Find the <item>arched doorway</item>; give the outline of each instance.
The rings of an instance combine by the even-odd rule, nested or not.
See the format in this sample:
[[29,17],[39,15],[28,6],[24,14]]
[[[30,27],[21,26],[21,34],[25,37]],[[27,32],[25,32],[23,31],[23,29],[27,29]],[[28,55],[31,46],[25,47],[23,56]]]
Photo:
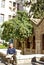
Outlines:
[[33,39],[32,50],[33,48],[32,53],[35,53],[35,36],[33,36]]
[[26,43],[26,48],[30,48],[30,44],[29,39],[28,37]]
[[42,34],[42,53],[44,53],[44,34]]
[[35,49],[35,36],[33,36],[33,48],[31,49]]
[[22,46],[20,41],[18,39],[17,41],[17,49],[21,49]]

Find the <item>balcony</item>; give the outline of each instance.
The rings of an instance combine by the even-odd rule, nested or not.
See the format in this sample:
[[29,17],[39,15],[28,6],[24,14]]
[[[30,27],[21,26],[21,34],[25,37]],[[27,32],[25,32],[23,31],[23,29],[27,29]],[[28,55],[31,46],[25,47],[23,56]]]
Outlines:
[[37,3],[37,0],[31,0],[31,2],[32,4]]
[[12,10],[12,1],[9,1],[9,9]]

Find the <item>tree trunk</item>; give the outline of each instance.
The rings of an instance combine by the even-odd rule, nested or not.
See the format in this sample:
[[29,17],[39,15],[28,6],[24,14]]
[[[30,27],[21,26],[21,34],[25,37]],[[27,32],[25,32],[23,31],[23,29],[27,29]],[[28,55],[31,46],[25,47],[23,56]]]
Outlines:
[[24,55],[26,50],[25,43],[25,41],[23,41],[22,44],[22,54]]
[[33,44],[33,36],[31,36],[30,39],[30,54],[32,54],[32,50]]
[[15,38],[13,45],[16,49],[17,47],[17,40]]

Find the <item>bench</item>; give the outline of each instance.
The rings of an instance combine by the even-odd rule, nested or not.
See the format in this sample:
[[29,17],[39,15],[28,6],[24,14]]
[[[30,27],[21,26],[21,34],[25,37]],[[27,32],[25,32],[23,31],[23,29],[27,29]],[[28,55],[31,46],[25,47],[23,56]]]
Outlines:
[[35,62],[30,63],[33,65],[39,65],[39,63]]
[[37,61],[37,63],[42,64],[44,65],[44,62],[42,61]]

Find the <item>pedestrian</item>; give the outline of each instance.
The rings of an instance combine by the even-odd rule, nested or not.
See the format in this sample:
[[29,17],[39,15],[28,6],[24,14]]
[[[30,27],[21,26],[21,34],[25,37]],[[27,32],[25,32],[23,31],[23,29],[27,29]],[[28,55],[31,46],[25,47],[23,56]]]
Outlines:
[[[16,61],[16,50],[13,46],[13,43],[11,43],[10,42],[9,47],[7,50],[7,54],[6,58],[11,58],[9,59],[13,58],[13,63],[11,64],[15,65]],[[14,62],[15,60],[15,64]]]

